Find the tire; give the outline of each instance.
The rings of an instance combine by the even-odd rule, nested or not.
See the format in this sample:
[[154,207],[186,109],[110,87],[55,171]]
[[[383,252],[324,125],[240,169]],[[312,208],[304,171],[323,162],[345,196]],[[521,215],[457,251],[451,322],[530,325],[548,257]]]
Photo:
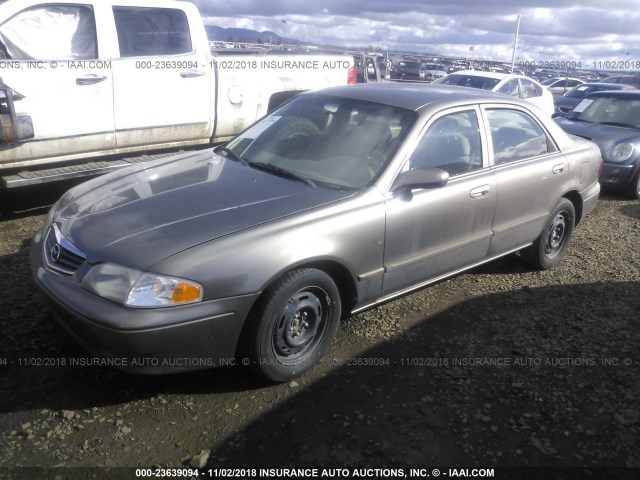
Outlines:
[[339,292],[335,283],[329,275],[317,269],[306,268],[293,270],[284,274],[266,290],[257,305],[254,318],[247,320],[252,322],[247,331],[246,348],[245,352],[255,372],[262,377],[272,382],[283,382],[300,376],[313,368],[328,350],[336,333],[341,315],[341,304]]
[[569,245],[573,232],[575,224],[575,209],[571,201],[563,197],[556,206],[546,223],[540,235],[532,245],[520,252],[523,259],[536,268],[544,270],[553,268],[561,262],[565,255]]
[[632,199],[640,199],[640,169],[633,179],[625,192],[626,196]]
[[280,141],[293,138],[318,135],[320,132],[317,126],[309,119],[298,117],[290,117],[285,119],[277,126],[279,127],[272,135],[273,139]]

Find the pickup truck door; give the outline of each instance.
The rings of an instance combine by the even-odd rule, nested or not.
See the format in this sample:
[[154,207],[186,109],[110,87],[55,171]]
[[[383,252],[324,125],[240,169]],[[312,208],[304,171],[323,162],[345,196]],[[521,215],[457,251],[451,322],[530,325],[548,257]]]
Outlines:
[[114,110],[117,145],[119,149],[141,145],[165,144],[199,139],[208,140],[212,132],[212,110],[211,101],[213,88],[212,73],[209,63],[208,41],[203,28],[197,28],[195,22],[201,20],[195,6],[182,3],[179,9],[169,2],[155,2],[153,7],[112,6],[118,40],[120,57],[113,60],[114,80]]
[[0,28],[1,54],[0,73],[5,83],[25,97],[15,102],[16,111],[31,116],[35,137],[18,145],[0,150],[0,163],[3,168],[21,167],[39,163],[40,159],[63,156],[72,160],[74,155],[89,151],[101,152],[115,147],[115,137],[113,117],[113,77],[109,62],[98,61],[98,51],[100,28],[96,28],[95,15],[91,5],[77,5],[58,3],[43,3],[26,7],[24,2],[6,3]]

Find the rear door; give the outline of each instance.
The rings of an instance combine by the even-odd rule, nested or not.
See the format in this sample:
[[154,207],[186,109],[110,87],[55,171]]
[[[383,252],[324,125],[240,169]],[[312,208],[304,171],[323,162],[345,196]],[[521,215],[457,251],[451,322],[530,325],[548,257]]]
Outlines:
[[5,83],[25,97],[15,103],[16,111],[31,116],[35,137],[15,147],[3,148],[0,152],[0,161],[3,167],[28,165],[57,156],[63,160],[88,151],[108,151],[115,146],[113,111],[113,75],[110,62],[99,60],[99,46],[108,42],[108,30],[95,20],[99,17],[91,4],[45,3],[29,6],[27,2],[12,2],[4,5],[2,14],[7,18],[0,25],[0,39],[2,47],[0,75]]
[[475,106],[448,111],[439,115],[429,124],[404,168],[440,168],[450,173],[449,183],[442,188],[415,190],[409,195],[391,194],[386,203],[387,220],[384,262],[383,296],[416,286],[486,259],[491,239],[493,218],[496,205],[496,188],[494,174],[488,166],[482,144],[483,133],[479,126],[478,110]]
[[114,108],[116,135],[118,148],[206,139],[211,135],[212,115],[211,101],[213,88],[212,71],[209,64],[208,42],[201,25],[194,23],[201,20],[194,6],[187,4],[178,8],[170,2],[156,2],[153,7],[130,6],[125,4],[112,6],[119,47],[119,57],[113,61],[114,79]]
[[489,252],[491,256],[517,249],[532,242],[540,233],[545,222],[561,196],[567,179],[568,162],[543,127],[529,111],[515,107],[496,106],[483,108],[483,112],[489,132],[490,156],[497,186],[497,203],[493,225],[494,234]]

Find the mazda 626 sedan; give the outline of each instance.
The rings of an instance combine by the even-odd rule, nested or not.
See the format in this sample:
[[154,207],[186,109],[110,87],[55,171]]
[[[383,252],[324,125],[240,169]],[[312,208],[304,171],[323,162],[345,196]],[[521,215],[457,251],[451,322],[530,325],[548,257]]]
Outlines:
[[162,373],[214,367],[237,359],[272,381],[285,381],[309,371],[328,350],[342,317],[371,307],[493,259],[517,251],[537,268],[553,268],[565,255],[575,225],[593,209],[599,194],[600,151],[595,144],[569,135],[529,103],[490,92],[451,86],[373,84],[333,88],[299,95],[225,145],[213,150],[185,153],[100,177],[71,189],[52,208],[40,233],[35,234],[30,255],[35,279],[50,300],[55,318],[87,350],[124,368],[146,373]]

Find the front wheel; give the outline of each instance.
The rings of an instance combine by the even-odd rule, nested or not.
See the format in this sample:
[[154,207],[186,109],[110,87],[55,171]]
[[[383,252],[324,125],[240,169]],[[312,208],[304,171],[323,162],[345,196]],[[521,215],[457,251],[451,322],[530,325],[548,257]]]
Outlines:
[[546,223],[542,233],[532,245],[520,252],[523,259],[535,267],[541,269],[550,269],[558,265],[565,256],[574,229],[575,221],[575,208],[570,200],[563,198],[556,206]]
[[341,314],[341,303],[338,289],[331,277],[318,269],[304,268],[288,272],[275,281],[264,293],[255,311],[258,317],[247,320],[254,322],[247,331],[247,354],[257,373],[268,380],[275,382],[281,382],[298,377],[313,368],[328,350],[337,330]]

